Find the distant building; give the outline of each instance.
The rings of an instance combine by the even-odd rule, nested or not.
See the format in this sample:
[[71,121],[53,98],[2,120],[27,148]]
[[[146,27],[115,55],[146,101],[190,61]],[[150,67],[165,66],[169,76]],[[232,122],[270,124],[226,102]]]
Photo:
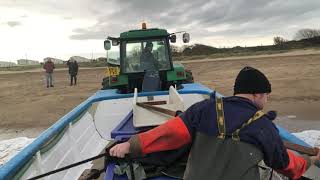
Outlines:
[[13,62],[0,61],[0,67],[9,67],[14,66],[17,64]]
[[38,61],[25,59],[20,59],[18,60],[17,61],[18,65],[36,65],[40,64]]
[[43,59],[43,62],[45,62],[49,59],[51,59],[51,61],[55,64],[62,64],[65,62],[63,60],[55,58],[47,57]]
[[78,63],[81,62],[91,62],[91,60],[80,56],[73,56],[68,59],[70,60],[74,60],[78,62]]

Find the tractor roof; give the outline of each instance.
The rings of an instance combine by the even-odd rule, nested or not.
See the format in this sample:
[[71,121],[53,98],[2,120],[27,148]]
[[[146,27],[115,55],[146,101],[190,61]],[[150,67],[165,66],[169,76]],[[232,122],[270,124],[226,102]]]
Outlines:
[[132,30],[125,32],[124,32],[120,34],[120,39],[130,39],[143,38],[158,37],[163,36],[167,36],[170,34],[164,29],[153,28],[151,29],[146,29]]

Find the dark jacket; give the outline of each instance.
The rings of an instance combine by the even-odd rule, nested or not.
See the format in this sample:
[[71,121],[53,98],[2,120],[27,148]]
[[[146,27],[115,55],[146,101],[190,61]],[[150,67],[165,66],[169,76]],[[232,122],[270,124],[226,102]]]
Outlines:
[[[251,144],[259,148],[264,154],[264,160],[267,165],[273,168],[278,169],[286,167],[289,161],[288,156],[286,153],[286,149],[283,144],[276,127],[269,118],[265,115],[255,122],[241,130],[239,134],[241,141]],[[181,117],[193,139],[194,139],[197,132],[211,136],[217,136],[218,134],[216,109],[215,108],[215,98],[211,98],[209,99],[198,103],[194,105],[181,115]],[[226,136],[231,136],[232,132],[239,128],[259,110],[249,99],[233,96],[229,97],[223,98],[223,102],[226,132]]]
[[158,63],[156,59],[152,53],[152,52],[147,49],[144,49],[142,53],[140,58],[141,62],[141,66],[144,71],[158,71]]
[[[176,149],[188,143],[192,143],[192,147],[189,158],[188,166],[185,175],[190,175],[190,171],[194,175],[200,173],[204,177],[215,171],[219,171],[216,166],[221,167],[221,173],[233,173],[243,167],[239,163],[237,168],[233,166],[240,158],[249,160],[251,158],[225,156],[232,153],[231,151],[237,152],[236,154],[242,154],[248,157],[252,156],[252,164],[256,164],[261,157],[268,166],[292,177],[299,177],[304,173],[310,164],[307,160],[300,156],[295,155],[285,148],[276,127],[266,114],[264,115],[240,130],[239,135],[240,141],[232,142],[231,137],[232,133],[254,116],[259,109],[249,100],[244,98],[234,96],[223,98],[224,119],[226,138],[225,140],[218,139],[219,131],[218,127],[216,102],[214,94],[210,99],[204,100],[191,106],[188,110],[181,114],[180,117],[176,117],[157,127],[147,132],[136,135],[130,138],[130,151],[133,155],[146,154],[154,152]],[[232,165],[233,169],[224,168]],[[243,148],[240,147],[245,144],[249,144]],[[185,177],[186,179],[193,178],[191,177]],[[258,155],[260,151],[262,156]],[[215,159],[217,163],[213,164]],[[253,172],[255,174],[256,168]],[[211,161],[211,167],[209,161]]]
[[78,71],[78,63],[76,61],[72,62],[68,61],[67,66],[68,64],[69,70],[69,74],[72,75],[77,75]]

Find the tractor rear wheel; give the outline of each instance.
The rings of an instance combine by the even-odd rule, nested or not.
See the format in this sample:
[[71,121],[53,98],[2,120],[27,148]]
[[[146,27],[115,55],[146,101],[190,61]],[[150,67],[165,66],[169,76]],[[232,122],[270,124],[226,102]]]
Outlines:
[[103,80],[101,84],[102,86],[101,90],[102,90],[110,89],[109,82],[109,77],[105,77],[104,79],[103,77]]
[[186,74],[186,81],[185,79],[184,83],[194,83],[194,78],[192,74],[191,70],[186,70],[188,69],[185,70]]

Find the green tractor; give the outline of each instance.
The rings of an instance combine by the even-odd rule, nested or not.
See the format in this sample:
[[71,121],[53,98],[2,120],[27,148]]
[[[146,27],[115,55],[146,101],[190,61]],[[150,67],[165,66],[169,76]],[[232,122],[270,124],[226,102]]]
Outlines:
[[[142,29],[136,30],[131,30],[120,34],[120,37],[108,37],[104,42],[104,47],[107,52],[107,59],[108,65],[106,69],[105,77],[102,83],[102,89],[118,89],[118,93],[129,93],[133,92],[134,88],[138,88],[139,93],[142,89],[145,72],[151,67],[144,64],[142,60],[143,53],[149,43],[152,47],[151,54],[153,61],[156,61],[156,70],[158,74],[160,82],[159,89],[157,90],[167,90],[172,85],[176,86],[179,89],[182,83],[193,83],[193,77],[191,71],[185,69],[183,65],[179,63],[173,63],[170,46],[170,42],[175,44],[176,40],[176,33],[169,33],[164,29],[153,28],[151,29],[147,29],[145,23],[142,24]],[[184,43],[188,43],[190,38],[188,33],[184,32],[182,38]],[[110,51],[111,45],[114,46],[117,51]],[[117,56],[116,58],[109,56],[112,54]],[[176,32],[181,34],[182,32]]]

